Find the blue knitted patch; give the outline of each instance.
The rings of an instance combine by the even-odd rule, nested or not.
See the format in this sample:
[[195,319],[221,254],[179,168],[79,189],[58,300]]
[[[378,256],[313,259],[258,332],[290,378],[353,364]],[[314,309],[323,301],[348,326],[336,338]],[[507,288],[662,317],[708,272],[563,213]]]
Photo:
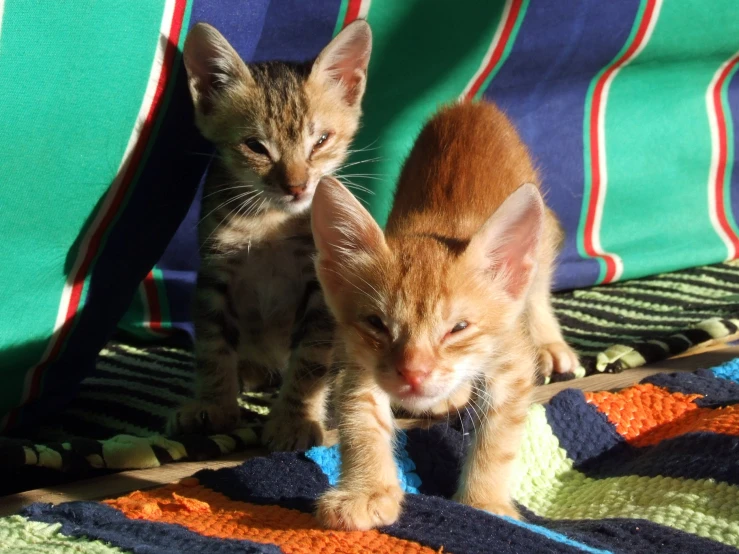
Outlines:
[[[416,467],[406,451],[407,437],[405,432],[397,432],[396,439],[395,458],[398,469],[398,475],[401,487],[407,493],[415,494],[419,492],[418,487],[421,483],[421,479],[414,471]],[[340,455],[338,445],[330,447],[314,447],[305,452],[305,456],[317,464],[328,478],[330,485],[335,486],[338,482],[340,471]]]
[[724,379],[739,383],[739,357],[723,364],[711,369],[712,373],[718,378]]

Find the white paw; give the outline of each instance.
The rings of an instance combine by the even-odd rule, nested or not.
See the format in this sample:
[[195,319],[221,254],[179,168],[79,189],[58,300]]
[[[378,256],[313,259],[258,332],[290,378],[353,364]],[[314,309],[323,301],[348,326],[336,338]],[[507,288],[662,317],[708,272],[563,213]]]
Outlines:
[[323,526],[333,529],[362,531],[393,524],[400,517],[403,493],[398,485],[378,487],[368,491],[347,491],[339,489],[332,489],[327,492],[319,499],[316,517]]
[[237,403],[218,404],[199,401],[192,401],[180,408],[171,416],[168,425],[168,434],[207,434],[225,432],[231,430],[237,426],[240,418],[240,410]]
[[539,366],[541,375],[546,377],[553,373],[566,373],[574,371],[580,366],[577,354],[564,342],[557,342],[539,346]]

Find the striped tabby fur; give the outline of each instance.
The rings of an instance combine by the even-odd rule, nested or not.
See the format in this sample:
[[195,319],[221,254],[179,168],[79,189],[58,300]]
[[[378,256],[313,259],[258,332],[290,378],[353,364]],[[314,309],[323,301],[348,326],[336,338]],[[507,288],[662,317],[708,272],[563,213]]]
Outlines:
[[358,21],[345,28],[312,63],[298,64],[275,62],[246,65],[219,32],[204,23],[196,25],[186,39],[184,57],[198,128],[217,148],[217,156],[205,186],[199,230],[202,260],[197,284],[195,309],[197,397],[173,414],[169,430],[176,432],[217,432],[235,427],[239,417],[237,398],[242,388],[250,389],[281,379],[281,391],[262,436],[272,449],[304,448],[321,441],[327,386],[327,374],[332,354],[333,320],[325,306],[311,260],[314,253],[309,208],[319,179],[337,170],[343,162],[359,122],[371,45],[371,32],[365,21]]

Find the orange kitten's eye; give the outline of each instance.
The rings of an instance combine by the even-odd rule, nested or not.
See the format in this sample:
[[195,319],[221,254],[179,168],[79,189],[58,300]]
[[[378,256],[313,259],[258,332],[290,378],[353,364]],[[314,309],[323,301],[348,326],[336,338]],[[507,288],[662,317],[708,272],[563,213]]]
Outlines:
[[324,143],[330,138],[331,133],[326,132],[328,133],[323,133],[313,147],[312,152],[314,152],[320,148],[321,148]]
[[366,318],[366,322],[372,327],[379,332],[383,333],[387,333],[388,329],[379,317],[375,315],[371,315]]
[[469,324],[465,321],[460,321],[454,326],[450,332],[453,333],[457,333],[467,328]]
[[266,148],[261,142],[254,138],[248,138],[244,140],[244,144],[253,152],[258,155],[269,156],[269,152]]

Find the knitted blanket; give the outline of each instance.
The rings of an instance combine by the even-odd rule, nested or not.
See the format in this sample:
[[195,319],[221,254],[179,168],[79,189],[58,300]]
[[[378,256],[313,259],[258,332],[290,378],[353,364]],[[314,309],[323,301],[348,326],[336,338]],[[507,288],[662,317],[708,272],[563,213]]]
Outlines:
[[658,375],[619,392],[586,393],[572,389],[561,392],[547,405],[532,406],[515,476],[514,496],[526,517],[525,523],[499,517],[451,501],[470,430],[464,420],[459,428],[442,423],[428,430],[413,430],[401,435],[396,452],[398,471],[407,494],[402,517],[395,525],[368,532],[323,531],[311,515],[316,497],[336,481],[339,463],[337,448],[319,447],[304,453],[281,453],[250,460],[235,468],[202,471],[177,483],[100,502],[72,502],[56,506],[33,504],[17,516],[0,519],[0,545],[17,552],[43,542],[44,552],[174,552],[333,553],[354,552],[463,553],[620,552],[627,553],[678,552],[734,552],[739,543],[739,365],[738,359],[711,370]]
[[[270,405],[271,393],[248,394],[242,398],[243,426],[229,435],[166,437],[162,435],[168,413],[192,394],[192,356],[188,349],[157,346],[140,347],[114,341],[100,354],[96,371],[83,382],[76,399],[50,423],[31,434],[17,438],[0,437],[0,468],[7,470],[33,466],[73,472],[79,475],[94,469],[127,469],[153,467],[174,461],[212,458],[254,445],[258,442],[259,430]],[[567,339],[581,354],[583,367],[569,378],[600,372],[614,372],[664,359],[710,340],[722,340],[736,334],[739,321],[739,264],[718,264],[627,282],[558,294],[554,296],[554,304]]]

